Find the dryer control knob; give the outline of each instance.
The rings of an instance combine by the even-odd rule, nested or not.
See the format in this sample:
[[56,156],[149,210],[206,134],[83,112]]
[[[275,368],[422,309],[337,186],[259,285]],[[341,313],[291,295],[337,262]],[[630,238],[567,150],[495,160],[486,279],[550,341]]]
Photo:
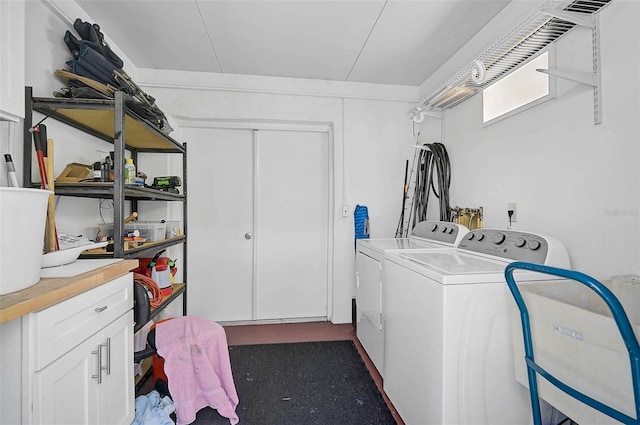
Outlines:
[[467,240],[473,240],[475,235],[471,232],[472,233],[468,233],[465,237]]
[[515,242],[515,246],[520,248],[525,246],[526,244],[526,242],[524,238],[517,238]]
[[492,237],[492,241],[493,243],[498,245],[503,243],[505,241],[506,237],[505,235],[501,233],[497,233]]
[[447,233],[448,228],[446,226],[440,231],[443,233]]
[[448,228],[447,227],[447,231],[446,233],[448,234],[452,234],[454,230],[454,228],[452,227]]
[[484,239],[485,235],[482,233],[477,233],[476,240],[478,241],[482,241]]
[[432,223],[434,224],[431,224],[430,229],[431,232],[435,232],[437,230],[438,226],[436,223]]
[[532,240],[528,242],[528,248],[535,251],[541,247],[541,245],[540,241],[536,240]]

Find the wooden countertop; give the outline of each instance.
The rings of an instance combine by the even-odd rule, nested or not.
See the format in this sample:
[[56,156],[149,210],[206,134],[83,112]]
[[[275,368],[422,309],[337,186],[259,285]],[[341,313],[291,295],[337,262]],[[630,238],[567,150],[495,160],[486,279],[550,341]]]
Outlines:
[[30,313],[44,308],[101,285],[130,271],[138,266],[138,260],[121,260],[72,277],[50,278],[43,278],[35,285],[20,291],[0,296],[0,325]]

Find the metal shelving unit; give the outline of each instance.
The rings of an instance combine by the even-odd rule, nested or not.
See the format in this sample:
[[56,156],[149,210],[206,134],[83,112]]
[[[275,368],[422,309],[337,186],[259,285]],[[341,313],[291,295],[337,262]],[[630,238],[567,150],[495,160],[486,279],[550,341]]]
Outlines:
[[[32,87],[25,87],[25,102],[23,176],[24,186],[40,186],[32,181],[32,159],[34,151],[30,129],[34,125],[32,113],[36,111],[114,145],[114,164],[124,164],[126,150],[130,151],[132,159],[136,162],[138,153],[181,154],[183,160],[182,195],[135,185],[124,185],[123,167],[114,167],[114,182],[56,183],[54,192],[58,196],[65,196],[113,200],[114,210],[113,216],[114,228],[114,235],[124,235],[124,202],[131,202],[132,211],[137,210],[138,201],[177,201],[183,203],[183,236],[148,243],[126,250],[123,238],[115,238],[113,252],[103,252],[87,251],[80,258],[136,258],[149,257],[167,247],[182,244],[183,250],[183,279],[187,281],[186,247],[187,221],[187,184],[186,177],[187,163],[187,144],[178,142],[132,111],[126,104],[129,99],[123,92],[117,91],[113,99],[73,99],[32,97]],[[183,299],[183,311],[186,315],[186,295]],[[186,290],[186,284],[179,292],[183,294]]]

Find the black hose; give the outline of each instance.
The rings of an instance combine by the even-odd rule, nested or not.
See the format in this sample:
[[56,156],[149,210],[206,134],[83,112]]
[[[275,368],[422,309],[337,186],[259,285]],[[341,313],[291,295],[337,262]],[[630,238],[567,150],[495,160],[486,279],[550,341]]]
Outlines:
[[450,211],[449,193],[451,174],[449,157],[445,147],[442,143],[423,144],[428,150],[422,150],[419,155],[418,166],[416,170],[416,180],[413,203],[412,228],[419,222],[427,220],[427,213],[431,191],[440,200],[439,211],[439,219],[442,221],[450,221],[451,209]]
[[138,363],[142,360],[146,358],[150,357],[156,354],[156,350],[153,348],[148,346],[143,349],[144,350],[134,352],[134,363]]

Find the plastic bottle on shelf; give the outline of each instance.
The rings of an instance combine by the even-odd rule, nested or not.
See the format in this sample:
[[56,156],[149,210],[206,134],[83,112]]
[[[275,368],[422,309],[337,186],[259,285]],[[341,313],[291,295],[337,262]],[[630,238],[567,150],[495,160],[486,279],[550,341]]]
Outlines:
[[94,163],[93,168],[92,175],[94,183],[95,182],[100,182],[102,177],[101,167],[101,163],[99,161]]
[[133,163],[133,159],[131,158],[127,158],[124,170],[124,183],[127,184],[135,184],[136,174],[136,168],[134,164]]

